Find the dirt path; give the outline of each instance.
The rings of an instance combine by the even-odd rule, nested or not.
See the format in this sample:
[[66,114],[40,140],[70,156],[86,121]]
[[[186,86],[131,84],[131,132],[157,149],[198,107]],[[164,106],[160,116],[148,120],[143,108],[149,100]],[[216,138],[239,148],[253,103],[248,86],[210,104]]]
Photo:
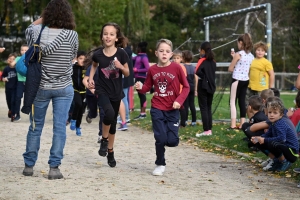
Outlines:
[[17,200],[37,199],[42,200],[107,199],[210,199],[241,199],[245,200],[262,199],[300,199],[300,189],[296,188],[296,183],[280,178],[276,178],[267,173],[261,172],[259,168],[244,162],[216,155],[183,143],[177,148],[168,148],[166,152],[167,164],[164,176],[157,177],[150,175],[154,168],[155,153],[154,148],[154,139],[151,133],[132,126],[125,132],[117,132],[115,150],[117,165],[114,169],[107,165],[106,158],[98,156],[97,131],[96,119],[92,124],[87,124],[84,119],[82,126],[82,137],[79,137],[67,127],[67,143],[64,151],[65,155],[60,168],[65,178],[61,180],[47,180],[47,174],[49,169],[47,164],[52,136],[52,119],[51,106],[48,111],[47,118],[41,140],[41,147],[38,160],[34,169],[34,177],[23,177],[22,172],[24,166],[22,154],[25,150],[25,143],[29,122],[27,115],[22,115],[22,121],[11,123],[7,117],[7,110],[5,99],[4,90],[0,88],[0,120],[2,131],[0,139],[0,199]]

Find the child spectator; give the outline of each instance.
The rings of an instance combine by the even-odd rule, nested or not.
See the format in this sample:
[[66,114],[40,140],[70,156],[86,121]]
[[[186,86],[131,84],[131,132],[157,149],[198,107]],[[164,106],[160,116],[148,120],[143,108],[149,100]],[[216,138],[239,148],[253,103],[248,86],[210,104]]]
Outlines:
[[295,99],[296,105],[296,109],[292,108],[289,109],[287,113],[287,115],[290,119],[294,125],[296,127],[298,124],[300,120],[300,108],[299,110],[300,106],[300,92],[299,90]]
[[194,101],[195,97],[195,94],[197,97],[197,89],[196,91],[198,78],[197,75],[195,73],[195,68],[191,63],[193,59],[193,54],[192,52],[188,50],[184,50],[183,52],[182,50],[182,56],[183,60],[187,75],[187,79],[190,87],[190,91],[184,104],[185,108],[186,115],[187,117],[186,118],[188,121],[189,112],[189,108],[190,110],[192,115],[191,126],[195,126],[196,124],[196,110]]
[[204,132],[196,134],[196,137],[212,135],[212,112],[211,108],[214,94],[216,89],[215,78],[216,64],[214,60],[214,55],[211,46],[209,42],[205,42],[201,44],[200,50],[200,54],[202,58],[198,61],[195,71],[195,73],[199,79],[195,89],[196,89],[198,96],[198,102],[200,109]]
[[[143,83],[144,83],[145,79],[146,79],[147,73],[149,69],[149,62],[147,54],[146,54],[148,42],[140,42],[138,45],[138,55],[132,58],[132,60],[134,63],[133,67],[135,82],[139,81]],[[144,119],[146,116],[146,111],[147,103],[146,94],[138,93],[138,94],[140,101],[140,112],[139,116],[135,117],[134,120]]]
[[4,68],[2,76],[2,81],[5,82],[5,88],[6,100],[8,108],[8,118],[12,119],[11,120],[11,122],[13,122],[15,114],[15,102],[17,83],[17,73],[15,68],[15,64],[14,60],[16,59],[16,55],[14,53],[10,53],[7,60],[7,66]]
[[[128,58],[126,53],[123,49],[127,43],[127,39],[122,33],[119,25],[115,23],[107,23],[102,26],[100,37],[102,41],[103,47],[93,53],[92,61],[93,61],[89,79],[89,89],[95,89],[95,95],[98,95],[98,103],[99,107],[103,108],[105,114],[104,117],[102,127],[102,138],[100,142],[100,148],[98,152],[99,156],[107,156],[108,165],[111,167],[116,167],[116,161],[114,157],[114,152],[113,147],[115,138],[117,118],[121,100],[124,96],[122,82],[122,76],[129,77]],[[98,80],[95,85],[94,78],[94,74],[98,68]]]
[[124,49],[128,56],[128,62],[129,72],[130,72],[128,77],[123,77],[123,89],[124,95],[125,95],[120,104],[120,110],[119,108],[120,118],[120,125],[118,129],[116,130],[126,131],[128,128],[128,126],[127,126],[130,122],[129,104],[128,97],[129,92],[129,88],[133,86],[134,84],[133,70],[132,57],[132,51],[128,43]]
[[[26,76],[22,76],[21,74],[17,73],[17,85],[16,89],[15,106],[15,116],[13,116],[13,121],[17,121],[21,120],[20,114],[21,100],[23,97],[23,93],[25,92],[25,88]],[[20,54],[22,55],[28,50],[28,46],[27,44],[23,44],[20,49]],[[21,56],[18,56],[15,60],[16,64],[21,57]]]
[[259,130],[255,132],[251,132],[250,129],[250,128],[253,124],[267,120],[267,116],[265,115],[264,111],[261,110],[263,103],[261,99],[258,95],[254,95],[249,98],[249,103],[247,108],[252,115],[252,116],[249,120],[249,122],[250,123],[246,122],[242,125],[242,129],[246,136],[248,143],[249,141],[248,146],[249,148],[253,146],[251,142],[250,141],[251,137],[255,136],[259,136],[263,134],[264,134],[264,130]]
[[249,82],[250,96],[253,95],[257,95],[262,91],[265,89],[274,88],[275,75],[274,72],[273,67],[271,62],[269,61],[264,57],[268,47],[265,43],[260,41],[260,42],[254,44],[255,55],[256,55],[255,59],[251,63],[249,76],[250,76]]
[[85,54],[87,54],[83,51],[78,51],[77,54],[77,61],[73,66],[73,72],[72,77],[74,92],[73,103],[74,101],[74,107],[72,113],[72,117],[70,121],[70,129],[72,130],[76,130],[76,134],[77,136],[81,136],[81,129],[80,127],[82,119],[83,114],[85,111],[85,104],[86,89],[82,81],[86,71],[84,66]]
[[294,127],[290,125],[284,116],[284,112],[285,108],[281,100],[277,97],[272,97],[267,99],[266,106],[268,117],[269,123],[269,127],[268,131],[264,134],[260,136],[252,136],[251,140],[259,149],[273,160],[273,163],[270,168],[267,169],[270,171],[286,171],[297,159],[299,151],[299,144],[296,137],[296,132]]
[[[189,92],[189,86],[182,68],[176,62],[170,62],[170,58],[172,57],[172,41],[165,39],[161,39],[157,42],[155,54],[158,58],[158,63],[150,67],[144,85],[140,82],[136,82],[135,86],[139,93],[143,93],[148,92],[154,85],[154,94],[151,103],[151,108],[150,112],[152,120],[152,125],[154,134],[156,150],[156,159],[155,164],[157,165],[152,174],[155,175],[163,175],[166,163],[165,160],[165,146],[172,147],[178,146],[179,142],[178,130],[179,126],[179,111]],[[180,94],[180,92],[180,84],[184,85]]]
[[[185,75],[187,75],[186,70],[186,69],[182,63],[182,52],[179,50],[174,50],[173,53],[172,60],[176,63],[180,65],[183,70]],[[186,109],[185,109],[187,105],[186,104],[186,100],[183,104],[183,105],[179,111],[180,113],[180,127],[185,127],[186,125],[187,118]],[[182,85],[180,85],[180,93],[182,89]]]
[[[234,129],[241,129],[242,124],[245,122],[246,112],[246,95],[249,82],[249,71],[250,65],[254,57],[251,52],[252,48],[252,42],[250,34],[246,33],[238,37],[237,42],[239,51],[236,54],[234,51],[230,51],[233,58],[228,69],[229,72],[233,72],[232,75],[232,82],[230,88],[230,104],[231,122],[230,126],[227,130]],[[240,124],[237,128],[236,123],[237,113],[236,102],[238,100],[240,115]]]

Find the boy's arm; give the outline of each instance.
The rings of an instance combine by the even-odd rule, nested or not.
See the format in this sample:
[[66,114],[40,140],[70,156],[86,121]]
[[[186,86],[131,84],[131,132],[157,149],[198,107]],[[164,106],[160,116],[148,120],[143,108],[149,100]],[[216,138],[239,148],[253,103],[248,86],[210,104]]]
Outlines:
[[152,87],[153,83],[151,69],[150,69],[147,74],[145,81],[141,89],[139,89],[141,90],[137,89],[138,92],[143,94],[147,92],[149,92]]
[[258,122],[260,123],[256,123],[251,126],[250,129],[251,132],[255,132],[261,130],[268,129],[269,127],[269,125],[265,122]]
[[275,75],[274,70],[270,70],[268,71],[269,77],[269,88],[274,88]]
[[286,140],[286,136],[287,128],[286,128],[287,126],[283,120],[281,120],[275,123],[277,124],[273,126],[275,126],[273,131],[276,131],[276,136],[274,137],[265,137],[265,143],[272,142],[272,141],[285,142]]

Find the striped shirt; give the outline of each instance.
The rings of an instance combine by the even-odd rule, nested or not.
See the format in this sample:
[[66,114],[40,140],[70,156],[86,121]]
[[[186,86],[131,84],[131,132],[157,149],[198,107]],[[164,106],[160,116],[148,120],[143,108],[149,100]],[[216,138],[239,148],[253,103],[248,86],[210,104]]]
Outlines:
[[[62,29],[56,29],[45,27],[41,35],[40,44],[42,51],[42,57],[41,61],[42,67],[42,75],[40,84],[39,88],[49,90],[62,89],[72,84],[72,75],[73,71],[72,66],[72,61],[76,56],[78,49],[78,33],[72,30]],[[42,25],[37,25],[32,24],[26,29],[25,34],[28,45],[31,46],[37,39],[39,35]]]

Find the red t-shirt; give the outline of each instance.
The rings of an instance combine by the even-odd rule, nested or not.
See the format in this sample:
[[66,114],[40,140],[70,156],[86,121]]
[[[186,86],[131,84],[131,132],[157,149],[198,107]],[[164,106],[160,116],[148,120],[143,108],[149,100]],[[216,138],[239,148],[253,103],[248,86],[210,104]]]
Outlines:
[[[156,64],[150,67],[144,84],[141,90],[138,90],[138,92],[143,93],[150,91],[151,87],[154,86],[154,92],[153,97],[151,101],[152,107],[157,109],[166,111],[173,110],[173,104],[176,100],[182,106],[190,90],[188,82],[184,73],[180,65],[176,63],[172,62],[169,66],[163,67],[158,67]],[[180,94],[180,85],[184,86]]]
[[298,109],[294,111],[293,115],[289,117],[293,124],[294,124],[295,128],[300,120],[300,109]]

